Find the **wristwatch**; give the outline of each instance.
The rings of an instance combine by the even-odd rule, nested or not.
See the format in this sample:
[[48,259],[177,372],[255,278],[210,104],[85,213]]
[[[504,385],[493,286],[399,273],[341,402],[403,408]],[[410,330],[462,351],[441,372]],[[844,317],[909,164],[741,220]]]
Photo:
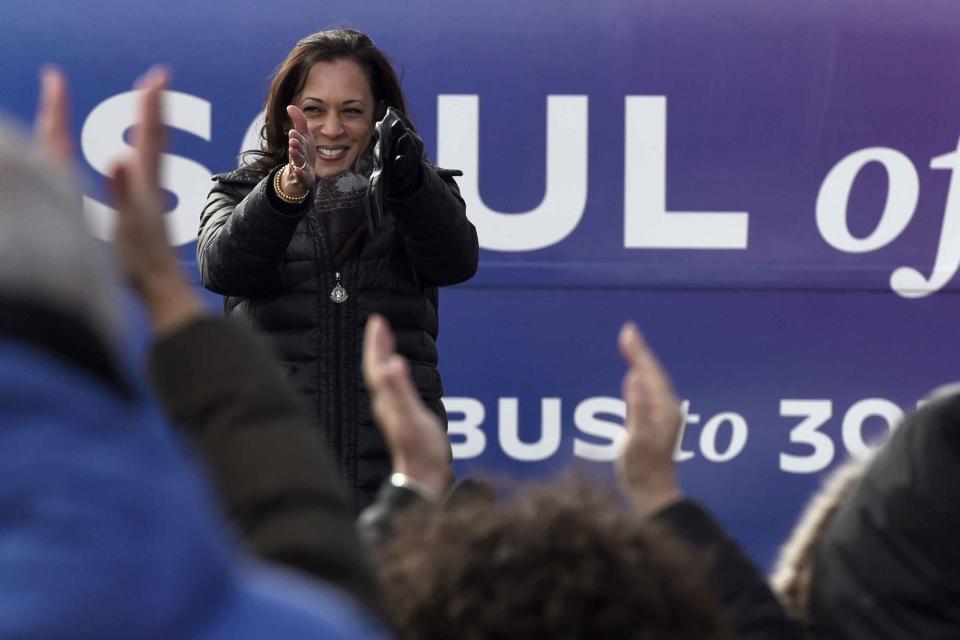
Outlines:
[[439,498],[434,491],[423,483],[403,473],[392,473],[389,479],[389,484],[393,487],[406,491],[412,492],[425,501],[432,503],[436,503]]

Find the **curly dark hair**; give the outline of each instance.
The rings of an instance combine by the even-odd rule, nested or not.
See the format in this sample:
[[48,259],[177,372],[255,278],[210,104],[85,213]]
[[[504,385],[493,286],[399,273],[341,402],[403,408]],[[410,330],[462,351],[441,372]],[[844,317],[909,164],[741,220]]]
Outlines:
[[388,107],[393,107],[409,118],[407,103],[398,78],[388,58],[365,33],[349,28],[326,29],[305,37],[296,44],[274,74],[264,105],[265,123],[260,132],[261,148],[243,151],[244,160],[250,162],[243,169],[256,174],[266,174],[272,168],[287,161],[287,133],[291,125],[285,109],[304,88],[310,71],[316,63],[348,59],[357,63],[366,73],[376,105],[373,113],[374,121],[381,119]]
[[632,638],[642,640],[703,640],[732,638],[703,566],[688,549],[671,540],[667,531],[651,526],[626,510],[612,495],[581,481],[570,480],[518,489],[512,499],[496,504],[489,500],[466,500],[437,513],[413,512],[399,520],[395,537],[376,554],[376,563],[388,614],[403,640],[455,638],[463,640],[601,638],[605,639]]

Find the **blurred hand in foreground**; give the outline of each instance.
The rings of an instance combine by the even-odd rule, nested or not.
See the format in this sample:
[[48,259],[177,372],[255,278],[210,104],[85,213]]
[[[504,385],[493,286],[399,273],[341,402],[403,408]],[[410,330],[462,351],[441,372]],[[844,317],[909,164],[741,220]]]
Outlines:
[[373,416],[383,433],[391,454],[394,472],[403,474],[424,485],[438,497],[443,495],[450,486],[452,475],[449,443],[440,420],[422,401],[412,383],[408,362],[395,352],[395,341],[387,321],[379,315],[370,315],[365,331],[362,360],[363,376],[370,396]]
[[668,376],[642,337],[635,324],[629,322],[623,325],[619,337],[619,349],[628,366],[622,385],[623,398],[626,404],[626,441],[617,462],[617,471],[621,486],[636,510],[644,516],[653,514],[683,497],[677,481],[673,454],[681,429],[682,417],[680,405]]
[[140,295],[156,334],[162,335],[174,330],[206,311],[203,303],[191,287],[169,242],[165,220],[166,200],[159,183],[161,154],[166,145],[166,132],[162,117],[162,94],[169,82],[169,73],[163,67],[153,67],[135,85],[141,92],[138,121],[134,131],[132,152],[116,164],[111,171],[109,186],[118,214],[114,235],[114,245],[120,269]]
[[[205,311],[203,303],[191,287],[169,242],[165,224],[166,201],[159,184],[160,158],[167,141],[162,118],[162,94],[168,83],[169,73],[161,67],[154,67],[135,84],[141,92],[138,123],[134,130],[133,150],[113,167],[108,184],[118,215],[114,232],[114,245],[119,269],[141,297],[156,335],[168,333]],[[74,146],[69,126],[69,94],[67,78],[57,67],[49,66],[43,69],[41,76],[41,92],[34,130],[35,140],[41,153],[51,154],[64,171],[72,171]]]
[[34,128],[34,138],[40,152],[52,157],[53,161],[65,171],[72,171],[74,151],[74,145],[69,126],[69,98],[66,78],[60,69],[49,64],[42,69],[40,77],[40,95]]

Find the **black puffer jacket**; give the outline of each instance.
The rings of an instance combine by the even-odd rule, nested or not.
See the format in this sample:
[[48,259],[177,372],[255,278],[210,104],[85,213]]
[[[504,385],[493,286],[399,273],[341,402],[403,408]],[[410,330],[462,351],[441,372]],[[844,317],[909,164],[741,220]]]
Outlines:
[[[263,178],[241,171],[218,175],[201,216],[198,259],[202,280],[209,290],[225,295],[226,313],[242,317],[272,337],[290,381],[302,392],[316,416],[322,433],[339,461],[358,511],[371,502],[380,483],[390,472],[389,456],[379,430],[373,423],[360,369],[362,338],[367,317],[373,312],[387,317],[396,334],[398,351],[410,361],[414,382],[428,405],[444,418],[441,378],[437,369],[438,287],[466,281],[476,272],[479,251],[476,230],[465,216],[465,207],[453,178],[458,173],[425,165],[421,187],[407,199],[387,201],[384,225],[371,234],[364,227],[345,255],[339,255],[339,267],[311,196],[301,205],[286,205],[272,192],[273,171]],[[330,297],[338,273],[349,297],[338,305]]]

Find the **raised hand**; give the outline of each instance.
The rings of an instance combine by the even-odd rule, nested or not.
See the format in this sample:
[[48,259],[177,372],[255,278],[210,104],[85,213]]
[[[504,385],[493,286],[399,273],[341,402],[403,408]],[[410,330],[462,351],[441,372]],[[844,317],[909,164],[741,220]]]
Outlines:
[[283,170],[282,183],[285,193],[292,197],[299,197],[307,193],[314,185],[316,181],[315,163],[316,159],[316,144],[308,126],[305,114],[297,107],[293,105],[288,105],[287,112],[294,126],[288,133],[288,153],[289,163]]
[[166,146],[166,131],[162,119],[162,94],[168,83],[169,73],[161,67],[154,67],[135,85],[141,92],[138,122],[133,134],[133,150],[113,167],[108,184],[118,215],[114,235],[114,245],[119,267],[141,297],[155,332],[162,334],[173,330],[205,311],[205,306],[190,286],[169,243],[165,222],[166,201],[160,186],[160,154]]
[[635,324],[628,322],[622,327],[619,337],[619,349],[629,368],[623,379],[622,390],[627,409],[626,422],[627,434],[624,447],[617,461],[618,476],[622,487],[636,510],[643,515],[655,513],[683,497],[677,482],[673,453],[680,432],[682,419],[680,405],[668,376],[641,336]]
[[375,124],[373,160],[373,169],[370,176],[366,205],[371,229],[378,228],[383,223],[386,198],[404,199],[412,195],[420,187],[422,180],[424,150],[422,141],[406,118],[396,108],[388,107],[382,119]]
[[394,197],[402,198],[411,195],[419,188],[422,178],[422,163],[424,156],[424,146],[422,140],[406,119],[398,119],[390,125],[393,146],[389,152],[387,160],[391,177],[390,194]]
[[34,129],[34,138],[41,152],[53,158],[54,162],[64,170],[70,170],[74,157],[74,144],[69,128],[69,101],[67,81],[62,71],[57,67],[50,65],[43,68],[40,79],[41,83],[40,96]]
[[374,419],[382,431],[391,454],[394,472],[402,473],[426,486],[438,497],[446,491],[452,478],[449,442],[438,417],[425,406],[411,381],[409,366],[403,357],[395,353],[394,337],[385,319],[373,314],[369,319],[365,331],[362,361],[363,376],[370,396]]

